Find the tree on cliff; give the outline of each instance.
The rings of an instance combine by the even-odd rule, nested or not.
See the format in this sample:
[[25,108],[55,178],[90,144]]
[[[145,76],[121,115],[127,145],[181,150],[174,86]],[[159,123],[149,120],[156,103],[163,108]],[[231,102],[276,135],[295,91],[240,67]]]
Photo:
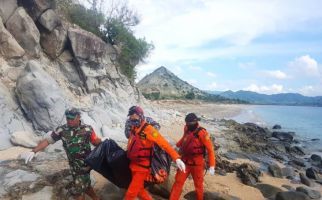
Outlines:
[[[59,4],[63,4],[62,9],[64,9],[66,14],[70,21],[78,25],[82,28],[95,34],[101,38],[106,42],[119,47],[120,51],[117,64],[123,74],[127,76],[131,82],[135,82],[136,74],[135,66],[140,62],[143,62],[150,52],[154,48],[153,44],[146,41],[145,38],[138,38],[134,35],[133,28],[138,25],[140,21],[137,13],[129,8],[126,2],[118,0],[116,1],[109,1],[107,6],[106,4],[106,0],[89,0],[83,1],[88,7],[88,8],[83,5],[73,3],[72,0],[63,1],[61,0],[57,0]],[[108,9],[104,11],[103,7]]]

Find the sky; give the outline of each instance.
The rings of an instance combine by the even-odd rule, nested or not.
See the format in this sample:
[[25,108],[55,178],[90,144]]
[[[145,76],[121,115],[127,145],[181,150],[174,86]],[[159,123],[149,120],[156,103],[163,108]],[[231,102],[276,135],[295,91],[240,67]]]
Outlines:
[[267,94],[295,92],[308,96],[322,96],[322,0],[316,0],[128,0],[129,6],[137,12],[141,21],[139,25],[134,28],[135,35],[153,43],[155,47],[145,61],[137,66],[138,76],[137,81],[160,66],[164,66],[182,79],[203,90],[221,91],[232,90],[247,90]]

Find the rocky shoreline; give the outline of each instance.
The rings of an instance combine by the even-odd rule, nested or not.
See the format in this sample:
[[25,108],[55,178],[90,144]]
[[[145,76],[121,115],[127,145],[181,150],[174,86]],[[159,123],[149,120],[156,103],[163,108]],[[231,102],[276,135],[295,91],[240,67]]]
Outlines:
[[[203,115],[201,123],[209,130],[215,129],[212,139],[216,142],[217,165],[216,176],[205,175],[205,199],[270,199],[274,200],[295,199],[320,199],[322,190],[322,161],[321,156],[311,153],[297,140],[296,133],[286,132],[279,126],[270,129],[250,123],[240,124],[232,120],[211,119]],[[65,154],[59,143],[49,147],[45,152],[39,153],[34,161],[26,165],[20,160],[12,158],[6,159],[0,158],[0,195],[1,199],[71,199],[68,190],[71,179]],[[93,172],[94,187],[103,199],[121,199],[124,192],[113,185],[97,173]],[[163,126],[162,133],[169,136],[170,141],[179,136],[172,131],[181,129],[183,112],[178,111],[167,120],[168,124]],[[166,199],[172,186],[175,169],[173,168],[172,173],[167,183],[149,188],[155,199]],[[182,197],[184,199],[194,199],[193,185],[191,180],[187,180]],[[167,130],[171,129],[172,133]]]

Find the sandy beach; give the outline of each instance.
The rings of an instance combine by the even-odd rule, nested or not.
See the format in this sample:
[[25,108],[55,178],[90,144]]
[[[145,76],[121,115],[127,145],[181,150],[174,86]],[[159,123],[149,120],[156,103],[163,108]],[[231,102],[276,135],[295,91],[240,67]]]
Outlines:
[[[210,104],[206,103],[196,102],[170,101],[157,101],[152,103],[152,105],[161,109],[174,110],[179,113],[172,118],[162,120],[161,128],[160,132],[171,139],[174,142],[178,141],[181,137],[183,133],[184,117],[188,112],[194,112],[201,116],[204,119],[210,119],[213,121],[219,120],[223,118],[230,118],[239,114],[242,110],[247,109],[247,105]],[[261,192],[256,188],[243,184],[234,171],[234,173],[228,173],[224,176],[217,174],[213,176],[206,174],[204,183],[205,191],[214,192],[218,192],[222,194],[235,196],[243,200],[260,200],[265,199]],[[101,195],[103,199],[120,199],[125,191],[123,190],[119,190],[98,173],[93,172],[95,179],[95,190]],[[293,184],[289,179],[283,178],[276,178],[264,171],[260,179],[260,183],[268,184],[279,188],[284,191],[288,190],[281,185],[287,185],[295,188],[299,186],[303,186],[303,184]],[[0,152],[0,160],[16,159],[18,154],[28,149],[21,147],[14,147]],[[213,124],[208,124],[202,119],[201,125],[207,128],[211,134],[219,137],[222,133],[222,128]],[[188,179],[185,184],[182,195],[182,199],[185,194],[194,190],[193,182],[192,179]],[[239,159],[229,160],[233,163],[250,163],[256,166],[260,166],[260,163],[255,162],[248,159]],[[168,183],[164,186],[169,190],[170,190],[174,180],[175,170],[173,168]],[[318,184],[311,188],[322,192],[322,187]],[[220,148],[217,154],[222,151]],[[282,162],[277,164],[282,166]]]

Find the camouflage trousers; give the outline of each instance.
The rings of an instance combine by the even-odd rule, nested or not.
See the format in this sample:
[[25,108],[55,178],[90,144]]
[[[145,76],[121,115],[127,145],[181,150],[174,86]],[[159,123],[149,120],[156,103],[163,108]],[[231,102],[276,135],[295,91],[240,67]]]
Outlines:
[[71,188],[70,189],[71,194],[75,196],[83,195],[85,192],[91,185],[90,173],[89,172],[85,174],[80,174],[72,175],[73,177],[73,183]]

